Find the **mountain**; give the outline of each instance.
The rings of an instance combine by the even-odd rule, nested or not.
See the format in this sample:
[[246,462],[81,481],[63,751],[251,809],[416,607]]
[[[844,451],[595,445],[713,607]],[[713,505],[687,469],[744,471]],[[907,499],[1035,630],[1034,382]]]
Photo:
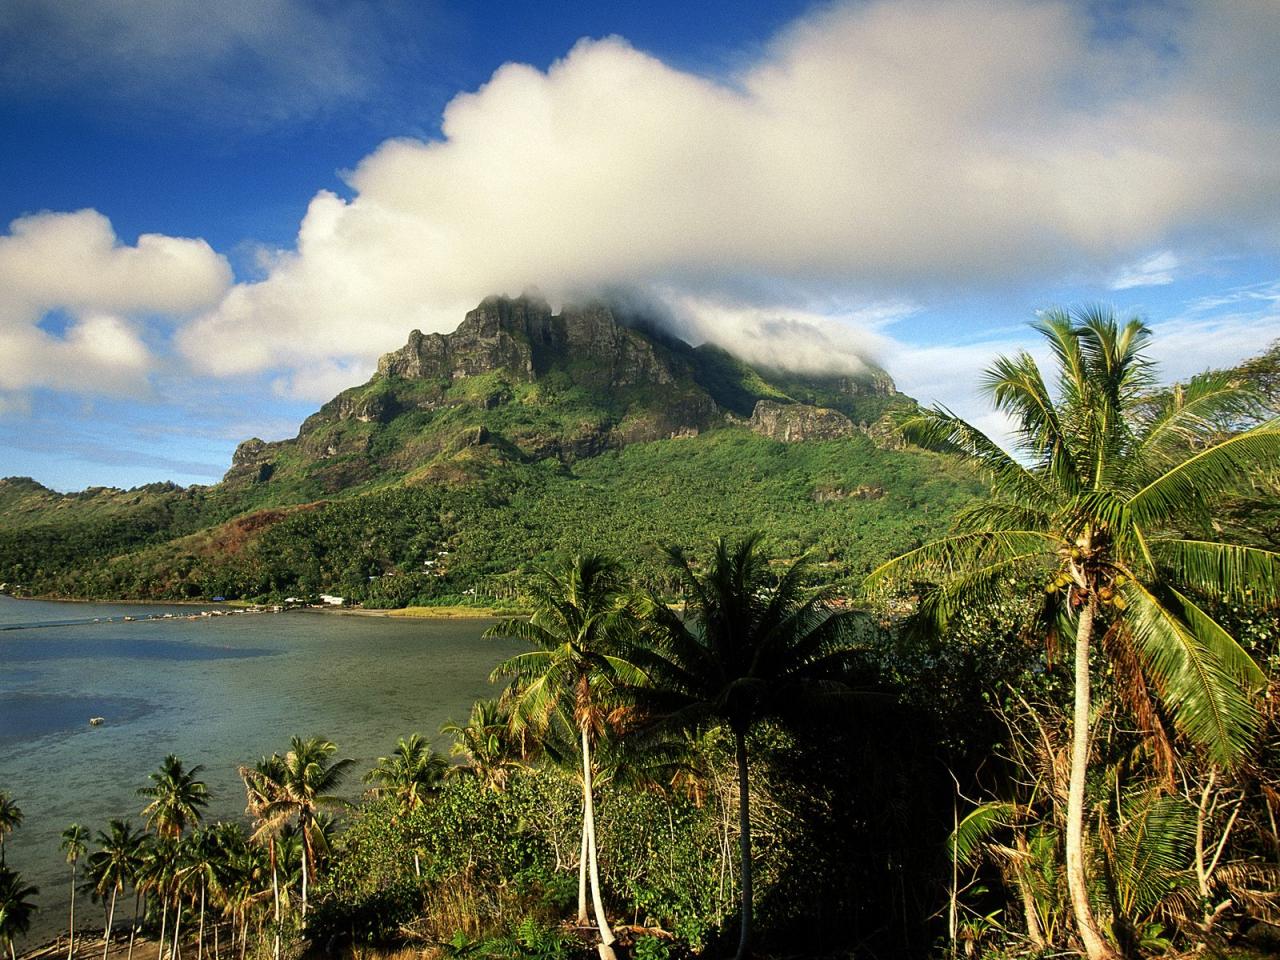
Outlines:
[[[405,476],[409,481],[458,479],[460,466],[477,458],[456,456],[467,448],[484,448],[483,460],[530,462],[551,458],[567,464],[633,443],[687,437],[745,420],[757,432],[795,440],[849,436],[877,421],[890,407],[904,403],[887,374],[871,366],[860,376],[800,377],[780,371],[758,371],[712,345],[694,348],[643,323],[643,318],[619,317],[603,302],[567,308],[557,315],[540,299],[491,297],[469,312],[453,334],[411,333],[406,346],[381,358],[376,375],[367,384],[344,391],[304,422],[296,438],[271,444],[252,438],[239,446],[223,483],[239,487],[268,484],[294,500],[331,495],[374,480]],[[762,403],[768,415],[755,416]]]
[[556,312],[538,298],[492,298],[475,307],[452,334],[411,333],[405,346],[383,357],[369,382],[342,392],[305,420],[295,438],[270,443],[254,437],[240,444],[221,484],[185,488],[160,483],[127,491],[99,488],[62,496],[24,477],[0,481],[0,580],[36,593],[104,597],[266,597],[326,591],[381,605],[516,596],[530,567],[560,549],[602,549],[636,564],[645,576],[661,576],[654,546],[665,541],[696,545],[717,534],[761,528],[781,554],[816,549],[833,581],[854,576],[892,551],[938,531],[952,510],[976,489],[973,476],[946,457],[896,448],[888,419],[913,403],[875,366],[844,376],[816,376],[752,366],[711,345],[692,347],[645,320],[597,301]]

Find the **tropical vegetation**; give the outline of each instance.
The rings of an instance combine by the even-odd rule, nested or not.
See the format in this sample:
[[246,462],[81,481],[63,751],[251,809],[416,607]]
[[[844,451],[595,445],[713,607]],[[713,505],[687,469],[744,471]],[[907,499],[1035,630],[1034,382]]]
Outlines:
[[988,604],[1006,593],[1043,585],[1034,621],[1048,642],[1072,633],[1074,687],[1064,845],[1067,885],[1076,931],[1091,960],[1116,958],[1117,948],[1096,918],[1087,875],[1085,831],[1087,781],[1092,753],[1091,656],[1100,645],[1117,692],[1146,741],[1155,770],[1171,788],[1177,763],[1168,722],[1216,768],[1239,768],[1255,745],[1262,723],[1259,700],[1268,678],[1212,611],[1212,604],[1245,602],[1272,609],[1280,598],[1280,553],[1223,540],[1213,529],[1213,502],[1280,459],[1280,422],[1268,421],[1223,437],[1221,423],[1252,415],[1258,407],[1257,395],[1225,374],[1207,374],[1161,396],[1153,396],[1154,377],[1144,351],[1151,332],[1137,319],[1122,324],[1104,310],[1049,314],[1038,324],[1058,367],[1052,390],[1031,354],[998,358],[982,384],[998,410],[1012,418],[1016,456],[944,408],[923,412],[906,421],[903,432],[918,442],[958,452],[978,465],[990,477],[991,493],[963,510],[954,521],[952,534],[883,564],[867,579],[870,585],[926,583],[918,617],[939,634],[960,606]]
[[[820,511],[810,483],[786,472],[787,460],[831,464],[833,490],[855,479],[835,473],[841,450],[856,462],[864,437],[784,448],[725,428],[662,480],[629,502],[653,501],[645,523],[572,499],[546,501],[579,512],[561,550],[529,549],[507,595],[530,613],[497,621],[489,633],[526,641],[527,649],[494,669],[495,691],[433,741],[415,731],[402,736],[362,772],[325,736],[294,736],[286,748],[240,768],[249,823],[210,823],[202,768],[169,755],[138,794],[149,833],[112,819],[90,845],[83,827],[63,834],[74,887],[80,859],[105,918],[104,954],[117,931],[117,899],[131,890],[136,908],[127,932],[151,936],[159,957],[284,956],[411,945],[438,957],[729,956],[1051,957],[1259,957],[1280,947],[1280,484],[1280,429],[1275,420],[1275,358],[1163,388],[1147,358],[1147,328],[1092,310],[1041,317],[1052,372],[1025,354],[996,360],[984,385],[1015,439],[1010,451],[948,411],[902,408],[901,435],[922,448],[893,454],[987,486],[986,497],[957,496],[949,509],[889,536],[835,544],[852,526],[797,538],[783,523],[753,534],[747,521]],[[350,542],[319,516],[421,533],[415,556],[455,562],[463,550],[446,536],[468,496],[477,519],[500,488],[503,516],[536,518],[533,494],[506,476],[440,493],[373,492],[279,519],[259,543],[290,530],[320,546]],[[551,494],[597,471],[644,466],[687,440],[630,446],[572,467],[523,464]],[[9,946],[30,926],[35,890],[0,867],[0,943]],[[690,520],[695,500],[728,484],[695,473],[737,469],[761,511],[729,497]],[[654,537],[662,507],[687,536]],[[545,520],[569,530],[569,512]]]

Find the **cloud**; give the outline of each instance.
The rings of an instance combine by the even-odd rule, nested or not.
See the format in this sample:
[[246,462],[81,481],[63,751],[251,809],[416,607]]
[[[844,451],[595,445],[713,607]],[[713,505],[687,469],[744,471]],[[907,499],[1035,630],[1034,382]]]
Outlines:
[[[209,308],[223,297],[232,280],[230,266],[203,241],[144,234],[132,246],[120,243],[106,217],[91,209],[72,213],[43,213],[14,220],[7,235],[0,236],[0,391],[21,391],[44,386],[80,393],[138,394],[146,390],[145,378],[153,363],[143,320],[150,315],[184,316]],[[61,327],[45,322],[55,310],[66,318]]]
[[731,349],[736,356],[752,364],[818,374],[856,374],[867,370],[867,361],[887,351],[893,343],[876,329],[916,312],[909,304],[890,304],[825,314],[776,305],[727,304],[714,300],[685,297],[674,300],[671,311],[672,325],[686,341],[718,343]]
[[1178,257],[1168,250],[1147,258],[1141,262],[1124,267],[1109,285],[1111,290],[1116,291],[1139,287],[1158,286],[1172,284],[1175,279],[1175,272],[1181,265]]
[[[546,71],[506,64],[480,89],[454,97],[445,111],[440,141],[386,141],[348,176],[352,199],[319,192],[300,226],[296,247],[272,257],[264,280],[240,285],[181,335],[189,357],[213,373],[304,369],[316,363],[364,364],[402,342],[408,329],[448,330],[483,296],[537,286],[555,301],[574,291],[621,284],[667,293],[671,303],[698,301],[724,339],[770,340],[759,316],[744,315],[743,339],[721,321],[738,303],[790,303],[803,310],[824,302],[924,302],[971,291],[1063,282],[1164,283],[1184,249],[1280,241],[1280,174],[1272,145],[1280,139],[1280,94],[1272,65],[1280,58],[1280,5],[1229,2],[1124,9],[1103,30],[1084,4],[1029,0],[888,1],[828,7],[792,26],[739,74],[723,82],[674,68],[616,38],[582,41]],[[1224,50],[1231,50],[1229,83],[1219,75]]]
[[0,6],[0,46],[7,52],[0,64],[0,91],[25,98],[74,94],[79,102],[138,106],[176,118],[198,117],[211,122],[274,122],[320,113],[336,102],[365,99],[375,90],[382,67],[374,52],[378,49],[375,12],[390,17],[394,3],[377,2],[354,5],[313,4],[297,0],[154,0],[75,0],[9,0]]

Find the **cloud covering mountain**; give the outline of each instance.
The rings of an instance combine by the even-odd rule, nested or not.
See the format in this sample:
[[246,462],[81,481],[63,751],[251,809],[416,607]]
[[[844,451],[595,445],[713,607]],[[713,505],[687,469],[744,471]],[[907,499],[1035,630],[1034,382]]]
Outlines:
[[[888,323],[957,298],[1031,289],[1148,290],[1231,259],[1280,250],[1280,71],[1280,5],[1239,1],[1099,5],[1053,0],[881,0],[818,7],[728,70],[702,72],[665,62],[617,37],[582,40],[546,69],[508,62],[481,87],[452,97],[435,138],[386,140],[345,174],[345,192],[315,192],[292,247],[257,251],[257,272],[232,284],[226,260],[200,241],[147,235],[128,247],[94,211],[23,218],[0,243],[1,391],[43,386],[90,392],[126,390],[146,376],[157,354],[178,354],[196,375],[267,378],[281,396],[318,398],[359,379],[412,328],[445,332],[483,295],[537,289],[553,302],[619,288],[655,303],[682,334],[803,367],[855,365],[868,351],[890,367],[915,361]],[[67,375],[67,350],[89,357],[86,375]],[[297,47],[286,45],[280,56],[296,67]],[[68,311],[69,322],[51,322],[49,311]],[[170,46],[195,42],[185,31]]]

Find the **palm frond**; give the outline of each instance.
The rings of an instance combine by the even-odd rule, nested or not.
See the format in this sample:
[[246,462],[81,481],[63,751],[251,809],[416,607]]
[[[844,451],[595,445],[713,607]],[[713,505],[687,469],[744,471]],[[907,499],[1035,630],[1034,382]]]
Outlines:
[[1280,602],[1280,554],[1263,549],[1211,541],[1165,538],[1152,538],[1148,542],[1153,556],[1172,579],[1216,599],[1248,603],[1270,608]]
[[1129,512],[1137,523],[1147,526],[1156,526],[1176,516],[1190,504],[1199,503],[1225,492],[1256,470],[1280,466],[1280,421],[1271,421],[1258,427],[1233,437],[1192,456],[1170,469],[1135,493],[1128,501]]
[[944,582],[972,571],[975,566],[986,566],[1011,557],[1053,552],[1059,546],[1058,541],[1049,534],[1033,529],[1032,530],[982,530],[955,534],[924,545],[880,565],[863,580],[863,592],[873,593],[897,585],[904,585],[921,580]]
[[1260,720],[1254,704],[1233,674],[1173,608],[1140,583],[1130,581],[1121,590],[1128,607],[1127,625],[1133,637],[1135,648],[1173,717],[1176,727],[1204,749],[1214,761],[1228,767],[1239,763],[1255,742]]
[[1013,826],[1018,818],[1019,806],[1009,801],[991,801],[977,807],[962,819],[949,837],[949,848],[951,853],[960,863],[969,864],[976,862],[984,846],[998,830]]
[[1118,903],[1124,916],[1132,922],[1143,920],[1170,892],[1189,880],[1187,869],[1190,864],[1195,834],[1196,810],[1181,797],[1150,789],[1128,798],[1122,811],[1122,825],[1116,835],[1111,863]]

